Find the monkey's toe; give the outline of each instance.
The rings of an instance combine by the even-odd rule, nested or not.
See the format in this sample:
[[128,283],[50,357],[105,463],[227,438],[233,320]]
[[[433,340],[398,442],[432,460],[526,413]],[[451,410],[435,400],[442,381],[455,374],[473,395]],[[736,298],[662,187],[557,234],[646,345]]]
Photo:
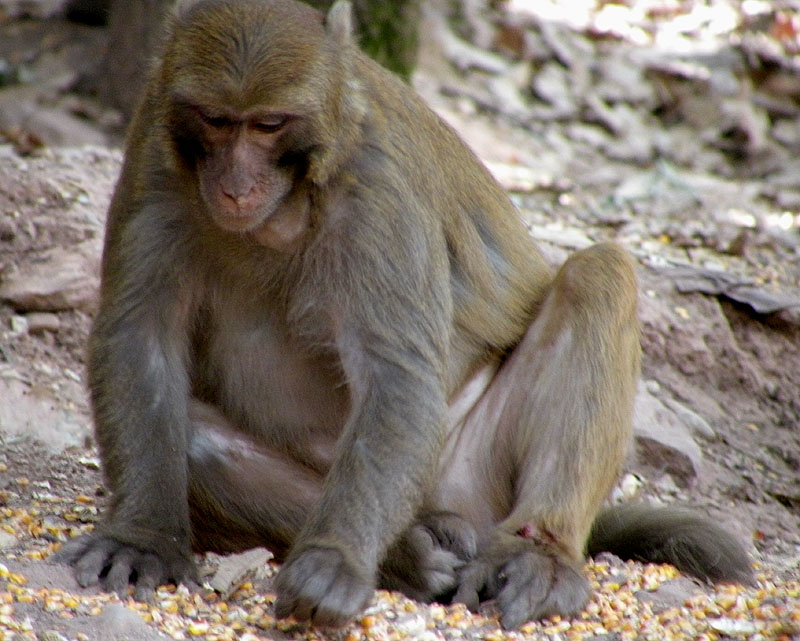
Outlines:
[[494,598],[500,611],[502,626],[507,629],[517,628],[526,622],[557,614],[566,617],[574,615],[584,607],[589,597],[588,582],[570,560],[541,549],[531,542],[513,536],[506,542],[484,552],[464,569],[454,601],[463,603],[472,610],[476,610],[481,602]]
[[477,535],[472,525],[460,516],[447,512],[439,512],[421,516],[419,520],[406,530],[387,555],[380,572],[380,586],[385,589],[401,591],[411,598],[422,602],[449,601],[458,583],[460,571],[475,554],[477,547]]
[[135,584],[135,598],[140,601],[151,602],[157,586],[172,581],[177,584],[192,582],[196,576],[196,569],[190,556],[177,552],[160,555],[121,542],[110,536],[99,534],[89,534],[68,543],[53,557],[53,561],[74,566],[78,583],[83,587],[102,584],[104,590],[124,595],[129,584]]
[[497,595],[497,603],[501,613],[501,622],[504,628],[509,629],[518,628],[527,621],[557,614],[564,617],[570,617],[582,610],[589,598],[589,588],[588,583],[581,573],[566,560],[539,550],[534,550],[517,556],[504,565],[500,573],[503,579],[502,585]]
[[366,605],[373,592],[374,586],[352,566],[338,549],[318,547],[308,549],[286,562],[278,575],[276,582],[277,599],[274,612],[279,619],[292,616],[301,621],[307,621],[322,627],[340,627],[352,620]]

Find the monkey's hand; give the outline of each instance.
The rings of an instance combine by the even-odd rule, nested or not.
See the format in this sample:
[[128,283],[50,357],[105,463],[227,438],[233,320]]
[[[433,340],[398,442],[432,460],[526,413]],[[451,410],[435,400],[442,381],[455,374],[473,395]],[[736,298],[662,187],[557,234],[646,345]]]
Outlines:
[[156,587],[169,582],[182,583],[196,580],[196,569],[187,546],[186,552],[181,552],[176,543],[174,551],[156,553],[122,542],[110,535],[102,533],[91,533],[69,542],[52,558],[55,562],[68,564],[75,568],[77,581],[83,588],[101,583],[105,590],[124,596],[129,584],[135,576],[134,598],[139,601],[152,602]]
[[589,585],[575,562],[547,546],[521,536],[495,533],[493,543],[465,568],[454,601],[464,603],[471,609],[475,610],[481,601],[495,598],[500,611],[502,626],[507,629],[518,628],[527,621],[555,614],[568,617],[582,610],[589,598]]
[[389,551],[380,569],[380,588],[400,591],[416,600],[427,602],[443,598],[454,590],[458,584],[459,570],[475,556],[477,547],[477,533],[470,523],[456,514],[447,512],[435,512],[420,516],[414,524],[406,530]]
[[350,561],[343,552],[335,548],[310,546],[296,555],[291,555],[279,572],[276,581],[277,600],[275,608],[276,616],[283,619],[292,615],[298,620],[311,622],[321,627],[339,627],[349,622],[366,606],[374,591],[374,579]]

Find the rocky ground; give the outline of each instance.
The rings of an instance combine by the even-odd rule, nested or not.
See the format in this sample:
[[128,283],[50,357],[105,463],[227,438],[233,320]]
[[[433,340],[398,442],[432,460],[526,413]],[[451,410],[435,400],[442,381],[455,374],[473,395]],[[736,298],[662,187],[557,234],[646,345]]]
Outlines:
[[552,620],[528,625],[519,633],[500,632],[490,606],[477,616],[456,607],[422,605],[381,592],[363,618],[344,631],[326,634],[271,617],[273,567],[262,550],[244,558],[204,559],[205,586],[192,591],[164,588],[152,606],[77,588],[69,571],[44,560],[63,539],[92,527],[105,500],[91,433],[85,388],[84,345],[95,302],[104,213],[120,164],[119,118],[72,90],[104,45],[104,30],[64,22],[58,2],[0,2],[0,479],[0,639],[24,639],[289,638],[615,638],[800,639],[800,60],[800,6],[792,2],[632,0],[621,4],[563,1],[486,3],[466,0],[448,15],[436,2],[426,13],[423,46],[414,84],[433,107],[459,130],[508,190],[552,262],[585,245],[610,238],[627,246],[639,263],[644,362],[636,415],[636,442],[615,498],[688,503],[725,523],[748,544],[760,583],[749,589],[698,585],[667,567],[624,563],[606,555],[585,566],[598,591],[585,613],[571,621]]

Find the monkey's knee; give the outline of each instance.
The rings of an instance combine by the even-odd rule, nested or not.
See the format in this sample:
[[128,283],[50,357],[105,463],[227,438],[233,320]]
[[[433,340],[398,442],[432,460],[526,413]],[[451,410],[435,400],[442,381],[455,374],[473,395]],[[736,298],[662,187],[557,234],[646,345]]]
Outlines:
[[593,313],[602,313],[606,311],[613,311],[623,314],[631,315],[635,313],[637,298],[637,287],[634,263],[628,252],[615,243],[601,243],[572,254],[558,271],[553,283],[553,292],[560,302]]
[[284,452],[274,449],[239,429],[214,407],[192,400],[189,411],[192,427],[188,449],[188,492],[195,548],[225,552],[236,551],[259,545],[267,545],[280,557],[287,550],[322,491],[322,476],[294,460]]

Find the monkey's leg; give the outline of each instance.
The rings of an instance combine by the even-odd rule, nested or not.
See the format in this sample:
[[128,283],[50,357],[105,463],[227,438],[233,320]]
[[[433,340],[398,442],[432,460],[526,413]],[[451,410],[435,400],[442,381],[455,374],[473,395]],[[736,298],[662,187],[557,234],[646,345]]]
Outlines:
[[[283,558],[322,492],[323,475],[281,453],[260,445],[237,429],[216,409],[194,401],[190,407],[192,434],[189,449],[189,496],[194,548],[203,551],[232,552],[259,546],[268,546],[279,559]],[[427,601],[455,588],[457,572],[476,553],[475,531],[468,522],[451,513],[436,512],[422,515],[402,534],[389,551],[380,569],[380,584],[383,588],[400,590],[412,598]]]
[[190,407],[192,434],[189,445],[189,497],[194,549],[224,552],[236,551],[263,545],[269,547],[280,559],[285,553],[321,494],[323,477],[320,473],[294,460],[285,453],[264,446],[234,427],[220,412],[205,404],[193,402]]
[[489,462],[495,487],[506,487],[510,494],[504,517],[488,534],[488,540],[476,559],[465,571],[455,599],[474,606],[480,598],[496,597],[505,627],[514,628],[531,619],[553,614],[572,615],[581,609],[588,598],[588,585],[580,570],[584,547],[593,519],[620,472],[631,433],[631,416],[640,356],[634,269],[628,255],[615,245],[599,245],[572,255],[558,272],[538,315],[466,420],[464,431],[487,429],[473,423],[487,420],[497,427]]

